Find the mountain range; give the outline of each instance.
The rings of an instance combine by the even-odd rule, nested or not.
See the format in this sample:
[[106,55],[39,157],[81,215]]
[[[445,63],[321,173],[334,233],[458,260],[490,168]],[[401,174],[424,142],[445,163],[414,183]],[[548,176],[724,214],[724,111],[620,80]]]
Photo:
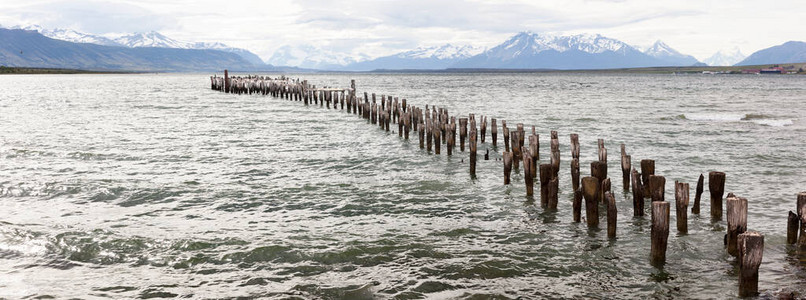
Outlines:
[[142,33],[132,33],[112,38],[80,32],[72,29],[47,29],[40,26],[33,25],[24,27],[14,27],[11,29],[19,29],[35,31],[47,37],[54,39],[77,43],[88,43],[106,46],[115,46],[132,48],[147,47],[185,49],[218,50],[226,52],[235,53],[251,63],[257,65],[262,65],[263,61],[255,54],[245,49],[230,47],[224,44],[216,42],[211,43],[203,42],[186,42],[173,39],[154,31]]
[[487,49],[471,46],[445,44],[440,46],[423,47],[375,58],[360,54],[339,53],[326,48],[303,45],[279,47],[266,61],[250,51],[215,42],[186,42],[172,39],[157,32],[135,33],[112,36],[93,35],[69,29],[45,29],[35,25],[18,30],[0,29],[0,65],[38,67],[149,71],[197,71],[227,68],[235,70],[278,70],[278,66],[294,66],[279,68],[291,71],[322,70],[343,71],[473,69],[601,69],[670,66],[737,65],[806,62],[806,42],[791,42],[759,51],[746,58],[736,49],[732,52],[719,51],[702,63],[692,56],[681,53],[659,40],[647,48],[634,46],[615,39],[596,34],[560,35],[526,32],[517,33],[502,43]]
[[49,38],[35,31],[18,29],[0,29],[0,65],[26,67],[51,68],[64,68],[94,70],[162,71],[213,71],[227,68],[235,70],[256,70],[265,69],[266,65],[256,66],[236,54],[217,50],[144,47],[131,48],[116,46],[107,46],[88,43],[77,43]]

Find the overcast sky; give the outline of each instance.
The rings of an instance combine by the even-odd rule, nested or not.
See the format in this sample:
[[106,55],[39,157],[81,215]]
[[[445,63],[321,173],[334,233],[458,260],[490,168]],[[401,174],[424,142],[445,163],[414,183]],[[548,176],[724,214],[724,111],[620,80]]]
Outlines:
[[621,0],[503,1],[479,0],[420,0],[398,1],[374,0],[274,0],[252,1],[220,0],[145,0],[141,1],[59,0],[0,0],[0,25],[6,26],[38,24],[46,28],[70,28],[94,34],[158,31],[172,38],[187,41],[217,41],[251,50],[266,60],[279,46],[309,44],[333,51],[374,56],[385,55],[422,46],[433,46],[447,43],[494,46],[519,31],[546,32],[565,34],[597,33],[635,45],[649,45],[659,39],[681,52],[693,55],[701,60],[721,49],[740,48],[747,56],[755,51],[792,40],[806,40],[806,0],[763,1],[753,0],[709,1]]

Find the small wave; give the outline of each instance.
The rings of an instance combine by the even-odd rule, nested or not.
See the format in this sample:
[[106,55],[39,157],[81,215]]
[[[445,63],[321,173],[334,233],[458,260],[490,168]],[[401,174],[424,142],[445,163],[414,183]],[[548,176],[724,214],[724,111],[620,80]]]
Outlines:
[[775,127],[781,127],[791,125],[793,124],[793,120],[789,119],[768,119],[766,120],[752,120],[752,122],[761,125],[763,125]]
[[750,122],[761,125],[777,127],[781,127],[791,125],[794,123],[793,119],[779,118],[775,116],[763,114],[749,113],[751,114],[682,114],[675,117],[665,117],[660,119],[664,120],[683,119],[692,121],[715,122]]

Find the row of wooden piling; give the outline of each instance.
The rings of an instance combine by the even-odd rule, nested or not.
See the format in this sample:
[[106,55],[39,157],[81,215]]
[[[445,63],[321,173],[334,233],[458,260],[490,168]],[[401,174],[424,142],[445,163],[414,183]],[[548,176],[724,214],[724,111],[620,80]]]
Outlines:
[[[253,76],[229,78],[226,70],[224,77],[211,76],[211,88],[222,92],[242,94],[258,93],[302,102],[306,105],[332,106],[362,117],[370,124],[379,126],[381,130],[390,131],[390,123],[397,123],[399,136],[407,140],[412,130],[416,131],[420,148],[438,155],[442,153],[441,144],[445,144],[447,155],[453,155],[456,144],[457,127],[456,116],[450,116],[447,109],[426,106],[421,108],[394,97],[381,95],[379,102],[375,94],[363,93],[362,99],[357,96],[354,79],[350,89],[317,88],[307,82],[284,77],[272,78]],[[510,130],[505,120],[500,120],[505,150],[502,154],[504,184],[511,184],[511,171],[519,169],[522,161],[527,196],[533,196],[536,178],[540,189],[540,202],[542,207],[552,210],[557,209],[560,162],[559,139],[556,131],[550,131],[550,163],[539,164],[539,137],[533,125],[528,139],[522,122]],[[655,174],[655,160],[645,159],[640,161],[640,174],[632,164],[632,157],[627,154],[625,145],[621,144],[622,185],[624,190],[632,190],[634,216],[644,216],[644,199],[651,198],[651,239],[650,262],[658,267],[665,263],[670,218],[670,203],[665,200],[665,177]],[[603,138],[597,141],[598,160],[590,163],[591,176],[580,178],[580,158],[579,136],[571,133],[571,179],[574,192],[573,203],[573,222],[580,222],[583,198],[587,225],[592,228],[599,227],[599,204],[604,204],[607,215],[607,233],[610,238],[616,238],[617,210],[607,171],[607,150]],[[728,228],[725,240],[728,253],[739,258],[739,294],[743,296],[757,293],[758,270],[763,252],[763,237],[760,233],[747,231],[747,199],[737,197],[729,193],[726,202],[728,214]],[[486,116],[480,117],[480,127],[473,113],[458,119],[459,147],[462,153],[468,145],[470,177],[475,177],[478,157],[478,140],[485,144],[488,125]],[[806,192],[798,195],[797,213],[789,212],[788,241],[806,246]],[[708,175],[712,219],[721,220],[725,178],[725,173],[712,171]],[[689,204],[689,184],[675,181],[675,203],[677,231],[687,233],[687,212]],[[691,214],[699,214],[704,177],[701,173],[697,183],[694,203]],[[498,146],[498,119],[491,118],[490,132],[493,146]],[[489,159],[489,148],[484,159]]]

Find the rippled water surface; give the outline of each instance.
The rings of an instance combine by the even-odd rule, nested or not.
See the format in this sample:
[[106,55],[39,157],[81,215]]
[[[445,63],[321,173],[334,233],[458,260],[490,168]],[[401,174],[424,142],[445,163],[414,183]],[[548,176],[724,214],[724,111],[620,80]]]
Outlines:
[[[479,160],[476,180],[469,178],[467,153],[432,155],[393,132],[384,132],[343,111],[257,95],[230,95],[209,90],[209,74],[181,75],[141,75],[1,76],[0,88],[0,297],[108,297],[112,298],[163,297],[224,298],[228,297],[375,298],[643,298],[647,297],[730,298],[737,296],[737,263],[723,250],[724,219],[712,223],[706,183],[701,216],[690,215],[689,234],[677,234],[672,215],[666,266],[658,268],[649,265],[650,217],[633,217],[631,195],[621,189],[618,144],[625,143],[633,161],[656,159],[656,174],[667,176],[666,199],[673,201],[673,181],[691,182],[692,195],[698,175],[714,170],[727,172],[726,190],[749,199],[748,227],[765,235],[764,261],[760,269],[760,289],[763,295],[806,291],[806,268],[785,242],[787,211],[795,208],[796,193],[806,190],[806,76],[728,76],[509,74],[418,75],[298,74],[315,85],[347,87],[356,78],[358,90],[401,97],[418,106],[429,104],[447,108],[453,114],[475,113],[536,127],[541,137],[541,159],[548,159],[549,130],[559,130],[562,155],[559,210],[547,212],[526,195],[521,175],[514,175],[512,186],[503,185],[500,149],[481,143],[479,153],[491,148],[491,161]],[[589,163],[596,159],[596,139],[605,138],[611,163],[609,170],[618,204],[618,238],[609,240],[605,231],[587,229],[585,223],[572,223],[569,133],[580,134],[582,175],[589,174]]]

